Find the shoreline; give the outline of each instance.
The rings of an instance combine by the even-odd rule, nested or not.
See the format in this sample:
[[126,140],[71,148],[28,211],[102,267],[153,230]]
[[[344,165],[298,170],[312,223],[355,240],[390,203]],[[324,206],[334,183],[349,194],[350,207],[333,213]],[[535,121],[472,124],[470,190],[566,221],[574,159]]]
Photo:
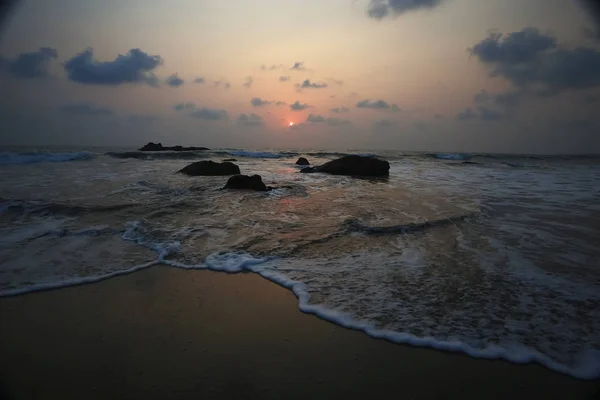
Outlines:
[[500,360],[475,359],[463,354],[397,344],[371,337],[360,331],[345,328],[298,310],[298,300],[291,291],[255,274],[230,274],[201,270],[187,270],[162,266],[152,267],[98,282],[0,298],[0,350],[5,361],[0,368],[0,385],[10,398],[185,398],[202,396],[212,398],[267,398],[367,396],[396,392],[404,398],[457,398],[468,396],[483,398],[532,398],[580,399],[591,398],[600,385],[598,381],[579,380],[535,364],[519,365]]

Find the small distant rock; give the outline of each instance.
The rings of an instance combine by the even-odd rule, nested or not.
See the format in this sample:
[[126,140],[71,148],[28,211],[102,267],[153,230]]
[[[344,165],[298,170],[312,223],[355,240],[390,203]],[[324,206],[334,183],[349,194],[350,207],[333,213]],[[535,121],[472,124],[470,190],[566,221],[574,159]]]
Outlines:
[[138,150],[141,151],[192,151],[209,150],[208,148],[202,147],[185,147],[178,145],[171,147],[165,147],[160,143],[150,142]]
[[306,158],[302,157],[300,157],[296,162],[295,164],[298,165],[310,165],[310,163]]
[[260,175],[254,175],[250,176],[246,175],[235,175],[229,178],[224,188],[227,189],[240,189],[260,191],[265,191],[269,190],[265,184],[264,184]]
[[222,161],[227,162],[235,162],[238,160],[233,158],[232,158],[230,159],[225,159]]
[[176,172],[185,174],[191,176],[214,176],[235,175],[240,174],[240,170],[238,166],[230,162],[217,163],[209,160],[210,161],[201,161],[190,164]]
[[356,155],[349,155],[326,163],[320,166],[304,168],[299,172],[306,173],[312,173],[319,172],[337,175],[362,176],[389,176],[389,163],[386,161],[378,159],[374,157],[368,157]]

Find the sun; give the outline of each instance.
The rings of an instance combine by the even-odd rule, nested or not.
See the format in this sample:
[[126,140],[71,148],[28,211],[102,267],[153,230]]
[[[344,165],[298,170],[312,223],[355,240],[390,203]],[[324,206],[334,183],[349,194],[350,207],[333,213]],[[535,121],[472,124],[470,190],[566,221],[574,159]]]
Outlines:
[[289,123],[289,127],[291,127],[295,125],[295,123],[291,121]]

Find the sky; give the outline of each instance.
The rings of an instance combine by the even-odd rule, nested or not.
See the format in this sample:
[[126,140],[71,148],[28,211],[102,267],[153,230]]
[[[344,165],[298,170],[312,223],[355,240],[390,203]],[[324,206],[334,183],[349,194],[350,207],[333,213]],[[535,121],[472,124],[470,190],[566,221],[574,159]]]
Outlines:
[[140,146],[150,141],[195,146],[256,149],[275,148],[369,149],[517,153],[600,153],[600,27],[578,0],[167,0],[21,0],[0,28],[0,145]]

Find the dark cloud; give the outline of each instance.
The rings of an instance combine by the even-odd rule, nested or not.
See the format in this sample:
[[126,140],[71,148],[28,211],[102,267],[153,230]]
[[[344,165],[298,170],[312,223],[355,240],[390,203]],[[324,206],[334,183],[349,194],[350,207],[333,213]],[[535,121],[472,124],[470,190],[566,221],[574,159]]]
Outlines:
[[390,105],[390,104],[383,100],[370,100],[366,99],[358,102],[355,106],[359,108],[374,109],[384,110],[389,109],[393,111],[400,111],[399,107],[395,104]]
[[253,82],[253,77],[251,76],[249,76],[245,78],[245,81],[243,85],[244,87],[249,88],[252,86]]
[[230,83],[228,81],[224,81],[218,80],[213,82],[215,87],[221,87],[219,86],[223,85],[223,88],[228,89],[231,87]]
[[494,121],[498,121],[506,118],[506,114],[500,111],[495,110],[484,106],[480,106],[474,111],[470,108],[468,108],[458,114],[457,114],[456,118],[460,121],[480,120],[490,122]]
[[304,62],[295,62],[293,66],[289,69],[294,70],[306,70],[306,68],[304,66]]
[[174,75],[169,76],[166,81],[167,85],[171,86],[172,87],[178,87],[184,84],[184,80],[180,79],[177,74],[172,74]]
[[190,102],[185,102],[187,103],[180,103],[174,106],[174,109],[177,111],[190,110],[195,109],[195,104]]
[[259,107],[267,105],[272,103],[271,101],[267,101],[257,97],[254,98],[250,101],[253,107]]
[[306,120],[306,123],[313,124],[326,124],[330,126],[346,126],[352,123],[348,120],[336,118],[325,118],[324,116],[313,114],[309,114]]
[[203,77],[199,77],[197,78],[192,82],[196,83],[203,84],[205,83],[205,78]]
[[509,91],[504,93],[500,93],[493,96],[493,100],[496,105],[503,108],[508,109],[517,107],[523,95],[523,91]]
[[335,79],[336,78],[331,77],[330,78],[326,78],[330,81],[335,84],[340,86],[344,84],[344,81]]
[[478,107],[479,114],[479,118],[484,121],[497,121],[501,120],[505,118],[505,114],[496,110],[488,108],[484,106],[480,107]]
[[289,76],[280,76],[279,79],[280,82],[286,82],[290,80],[292,78]]
[[319,115],[311,114],[309,114],[307,118],[306,122],[311,123],[324,123],[326,120],[323,116]]
[[557,47],[557,41],[555,37],[543,34],[536,28],[527,27],[520,31],[511,33],[504,35],[498,32],[490,33],[489,36],[478,43],[468,50],[483,63],[518,64],[534,61],[541,52]]
[[333,126],[346,126],[351,125],[351,121],[344,119],[328,117],[326,121],[328,125]]
[[368,15],[372,18],[380,20],[388,16],[392,17],[397,16],[410,11],[421,9],[431,9],[440,5],[444,0],[370,0],[368,8]]
[[589,94],[590,95],[586,95],[583,99],[584,102],[590,104],[597,103],[599,99],[599,97],[598,96]]
[[472,120],[477,118],[477,115],[473,112],[471,108],[468,108],[457,114],[456,118],[461,121],[465,121]]
[[11,75],[18,78],[40,78],[49,76],[48,69],[51,61],[59,56],[56,49],[46,47],[42,47],[38,51],[25,53],[20,53],[15,59],[11,60],[0,56],[0,69],[4,69]]
[[428,127],[428,125],[426,123],[422,122],[418,122],[416,123],[415,124],[415,128],[420,131],[426,130]]
[[157,68],[162,62],[162,57],[155,55],[150,55],[139,49],[131,49],[126,55],[119,55],[114,61],[100,62],[94,59],[93,50],[89,48],[72,58],[65,63],[64,68],[67,73],[70,80],[76,82],[87,84],[112,85],[117,85],[129,83],[144,83],[155,86],[159,80],[150,72]]
[[249,114],[245,114],[243,113],[239,115],[238,120],[237,119],[238,124],[246,126],[260,126],[264,124],[264,121],[262,117],[258,115],[253,113]]
[[485,90],[483,89],[473,97],[473,101],[478,104],[481,104],[486,103],[489,101],[490,97],[489,93]]
[[303,103],[299,103],[301,102],[297,101],[290,105],[290,109],[293,111],[301,111],[306,109],[310,107],[310,105]]
[[59,110],[64,113],[78,115],[101,116],[112,115],[115,113],[112,109],[105,107],[96,106],[91,103],[85,102],[79,102],[77,103],[66,104],[59,107]]
[[374,126],[382,128],[385,127],[390,127],[395,125],[395,122],[388,120],[378,120],[373,123]]
[[131,114],[126,117],[128,122],[136,124],[153,123],[159,121],[159,117],[151,115],[145,115]]
[[600,26],[594,28],[585,27],[583,30],[584,35],[589,39],[596,42],[600,42]]
[[336,113],[340,113],[349,112],[349,109],[345,107],[338,107],[330,109],[330,111]]
[[270,66],[267,66],[263,64],[261,67],[262,70],[273,70],[280,69],[284,68],[284,65],[280,64],[276,65],[274,64]]
[[519,88],[537,88],[539,96],[546,96],[553,95],[567,89],[584,89],[600,85],[600,51],[591,48],[579,46],[573,49],[559,48],[555,37],[542,34],[536,28],[526,28],[520,31],[504,35],[497,33],[493,33],[470,49],[471,54],[475,56],[483,63],[492,67],[491,76],[499,76],[506,79]]
[[302,84],[297,84],[296,87],[300,89],[309,88],[320,89],[329,87],[328,86],[328,84],[323,82],[311,82],[308,78],[301,83]]
[[280,106],[287,105],[287,103],[282,101],[276,101],[275,104],[276,106]]
[[196,109],[189,114],[193,118],[212,121],[223,120],[228,120],[228,115],[226,111],[227,110],[219,109],[199,108],[201,109]]

